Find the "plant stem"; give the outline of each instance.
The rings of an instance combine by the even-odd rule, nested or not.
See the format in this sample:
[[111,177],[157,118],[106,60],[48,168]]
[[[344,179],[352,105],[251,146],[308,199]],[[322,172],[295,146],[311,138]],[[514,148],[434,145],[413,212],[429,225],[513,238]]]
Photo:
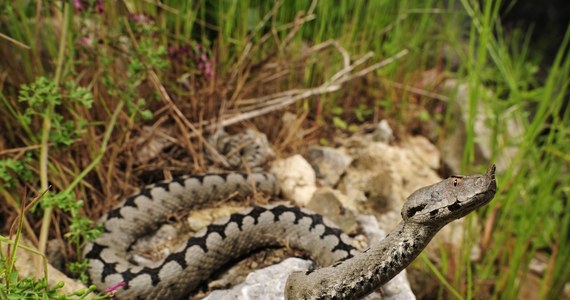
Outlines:
[[109,122],[106,129],[99,152],[89,165],[78,175],[74,179],[71,184],[69,184],[64,193],[68,193],[72,191],[91,170],[99,163],[107,149],[108,141],[109,141],[117,120],[118,116],[122,109],[124,105],[124,101],[120,101],[117,105]]
[[[49,185],[48,178],[48,169],[49,135],[51,128],[51,119],[53,112],[55,103],[49,102],[45,113],[43,121],[40,154],[40,180],[41,190],[47,190]],[[56,70],[55,79],[56,84],[59,85],[61,78],[68,31],[70,14],[69,3],[64,4],[64,23],[60,39],[60,45],[58,58],[58,62]],[[38,249],[40,253],[45,253],[49,231],[51,218],[53,211],[53,207],[46,207],[44,213],[40,232]]]

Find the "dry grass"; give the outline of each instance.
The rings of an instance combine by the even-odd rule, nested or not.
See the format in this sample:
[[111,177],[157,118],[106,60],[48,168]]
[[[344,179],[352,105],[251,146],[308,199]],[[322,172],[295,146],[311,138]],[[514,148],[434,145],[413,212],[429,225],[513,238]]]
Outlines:
[[[398,132],[427,135],[434,141],[444,140],[454,115],[448,108],[448,98],[433,92],[447,75],[466,79],[471,89],[469,105],[477,106],[479,86],[490,82],[498,96],[490,101],[496,123],[492,131],[497,137],[504,133],[503,121],[514,113],[527,119],[528,107],[535,107],[515,162],[521,173],[512,168],[504,176],[501,195],[487,214],[488,225],[484,233],[487,258],[480,264],[461,266],[445,277],[463,294],[476,297],[494,291],[477,283],[493,282],[495,291],[506,290],[505,295],[515,295],[521,285],[517,278],[537,249],[549,249],[551,266],[541,285],[543,296],[553,287],[560,291],[566,271],[559,267],[569,260],[570,248],[563,240],[570,217],[566,217],[567,206],[556,204],[566,195],[568,110],[563,99],[568,87],[567,35],[542,87],[536,83],[526,47],[518,53],[499,35],[497,4],[487,0],[482,7],[472,1],[461,1],[462,9],[456,10],[431,1],[386,2],[378,1],[273,1],[193,1],[190,7],[163,1],[105,1],[102,13],[82,0],[83,10],[64,4],[41,1],[32,4],[16,1],[7,3],[0,21],[0,161],[20,161],[32,176],[21,176],[22,170],[8,169],[13,185],[0,181],[0,220],[5,233],[21,212],[22,199],[39,195],[50,185],[51,189],[46,197],[73,191],[73,201],[84,199],[81,213],[94,221],[121,198],[147,183],[184,173],[203,173],[209,163],[202,154],[209,146],[203,137],[222,125],[235,132],[251,127],[266,133],[279,156],[303,152],[308,144],[322,143],[334,145],[336,137],[364,130],[385,117]],[[48,209],[42,220],[42,210],[26,213],[21,228],[41,250],[47,237],[61,240],[70,261],[77,249],[63,240],[72,220],[69,212]],[[63,104],[47,101],[32,116],[25,116],[30,103],[20,101],[19,92],[42,75],[54,81]],[[51,136],[62,133],[55,117],[72,122],[76,131],[65,146]],[[84,87],[94,96],[91,108],[74,101],[68,84]],[[468,129],[464,166],[472,165],[475,136]],[[448,48],[458,53],[459,71],[446,61]],[[460,32],[465,20],[473,22],[471,32]],[[506,266],[517,266],[512,273],[504,272]],[[443,255],[442,265],[455,259]],[[495,142],[495,154],[505,145]],[[439,285],[439,295],[447,295],[447,290]],[[423,81],[428,72],[435,80]],[[541,198],[541,206],[536,206],[535,198]],[[467,262],[468,253],[460,253]]]

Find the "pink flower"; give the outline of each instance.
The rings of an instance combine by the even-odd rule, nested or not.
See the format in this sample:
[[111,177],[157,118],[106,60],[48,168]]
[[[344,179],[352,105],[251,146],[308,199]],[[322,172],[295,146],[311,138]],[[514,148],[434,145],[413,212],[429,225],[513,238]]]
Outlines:
[[76,10],[76,11],[80,12],[83,11],[83,5],[80,0],[73,0],[72,2]]
[[97,13],[102,14],[104,11],[104,5],[103,0],[97,0],[96,5],[96,9]]
[[112,293],[116,292],[116,290],[126,285],[127,284],[123,281],[120,282],[111,286],[106,289],[106,293]]
[[154,22],[154,19],[144,14],[132,14],[128,17],[130,17],[130,19],[137,23],[142,24],[148,24]]
[[[74,7],[77,12],[82,12],[86,9],[85,5],[88,5],[90,1],[86,0],[73,0],[72,2]],[[95,3],[95,11],[100,14],[104,12],[104,5],[103,0],[97,0]]]
[[203,72],[204,76],[208,77],[206,78],[210,78],[214,75],[213,74],[212,64],[210,59],[208,59],[206,52],[202,50],[202,46],[198,45],[197,44],[196,49],[197,54],[195,56],[195,60],[197,69]]

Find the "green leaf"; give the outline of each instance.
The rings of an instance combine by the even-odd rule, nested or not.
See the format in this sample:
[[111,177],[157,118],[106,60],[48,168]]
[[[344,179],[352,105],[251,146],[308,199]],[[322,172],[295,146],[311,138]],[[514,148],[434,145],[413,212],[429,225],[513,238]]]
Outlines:
[[338,128],[343,129],[347,129],[348,126],[346,122],[340,118],[335,116],[334,118],[333,116],[333,125]]

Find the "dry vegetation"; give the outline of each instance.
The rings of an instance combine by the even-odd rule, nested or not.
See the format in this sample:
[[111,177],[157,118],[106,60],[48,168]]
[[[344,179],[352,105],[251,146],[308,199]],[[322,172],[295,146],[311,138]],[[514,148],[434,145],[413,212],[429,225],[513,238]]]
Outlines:
[[[180,174],[204,172],[207,162],[202,154],[207,146],[204,136],[223,125],[233,132],[251,126],[267,134],[279,156],[302,152],[311,143],[334,145],[336,137],[364,130],[386,117],[398,132],[444,138],[451,112],[446,110],[449,98],[435,93],[435,86],[422,86],[418,79],[430,69],[438,80],[450,76],[462,77],[474,86],[491,81],[504,98],[493,103],[498,121],[509,108],[523,115],[526,98],[536,109],[517,163],[531,157],[519,171],[523,174],[543,163],[547,166],[562,161],[559,180],[552,183],[552,190],[537,192],[567,197],[567,145],[557,142],[567,137],[568,109],[562,105],[568,77],[567,43],[562,46],[552,77],[546,78],[543,89],[524,68],[534,66],[523,54],[510,61],[507,42],[490,34],[495,24],[475,3],[465,4],[465,13],[449,13],[433,3],[385,4],[354,4],[350,1],[340,1],[338,7],[324,2],[293,2],[222,1],[217,4],[198,0],[186,5],[148,1],[72,1],[64,4],[38,1],[35,5],[18,3],[7,4],[0,22],[0,204],[1,233],[12,238],[18,231],[13,220],[20,220],[23,233],[43,252],[48,238],[60,240],[67,261],[75,261],[82,244],[94,234],[88,221],[97,219],[121,197],[150,182]],[[499,274],[514,263],[521,263],[521,273],[533,255],[523,256],[525,249],[547,248],[551,264],[559,265],[569,260],[567,202],[554,209],[546,210],[531,220],[550,217],[564,230],[548,224],[541,242],[534,243],[541,229],[530,226],[528,235],[501,221],[494,228],[512,241],[512,249],[490,248],[493,259],[446,278],[467,298],[508,290],[504,295],[516,295],[520,285],[516,282],[518,268],[503,277]],[[528,195],[512,196],[512,189],[524,185],[524,176],[511,169],[505,181],[501,207],[511,207],[514,201],[530,201]],[[542,296],[552,289],[560,291],[567,271],[551,267],[541,283]],[[463,42],[453,28],[462,20],[469,19],[483,27],[479,35],[471,28],[470,40]],[[446,47],[452,47],[461,61],[459,70],[447,60]],[[38,201],[39,207],[26,206],[24,200],[44,193],[49,188],[49,192]],[[480,289],[472,284],[485,280],[495,282],[498,287]],[[475,37],[491,41],[489,50],[474,43]],[[511,218],[513,223],[524,219],[525,211]],[[481,279],[462,275],[480,270]],[[505,54],[501,65],[491,59]],[[539,133],[548,128],[554,129],[542,138]],[[0,268],[8,277],[10,268]],[[474,52],[490,61],[475,58]],[[466,166],[473,159],[466,154]],[[496,217],[497,208],[488,215]],[[441,286],[440,295],[448,295]]]

